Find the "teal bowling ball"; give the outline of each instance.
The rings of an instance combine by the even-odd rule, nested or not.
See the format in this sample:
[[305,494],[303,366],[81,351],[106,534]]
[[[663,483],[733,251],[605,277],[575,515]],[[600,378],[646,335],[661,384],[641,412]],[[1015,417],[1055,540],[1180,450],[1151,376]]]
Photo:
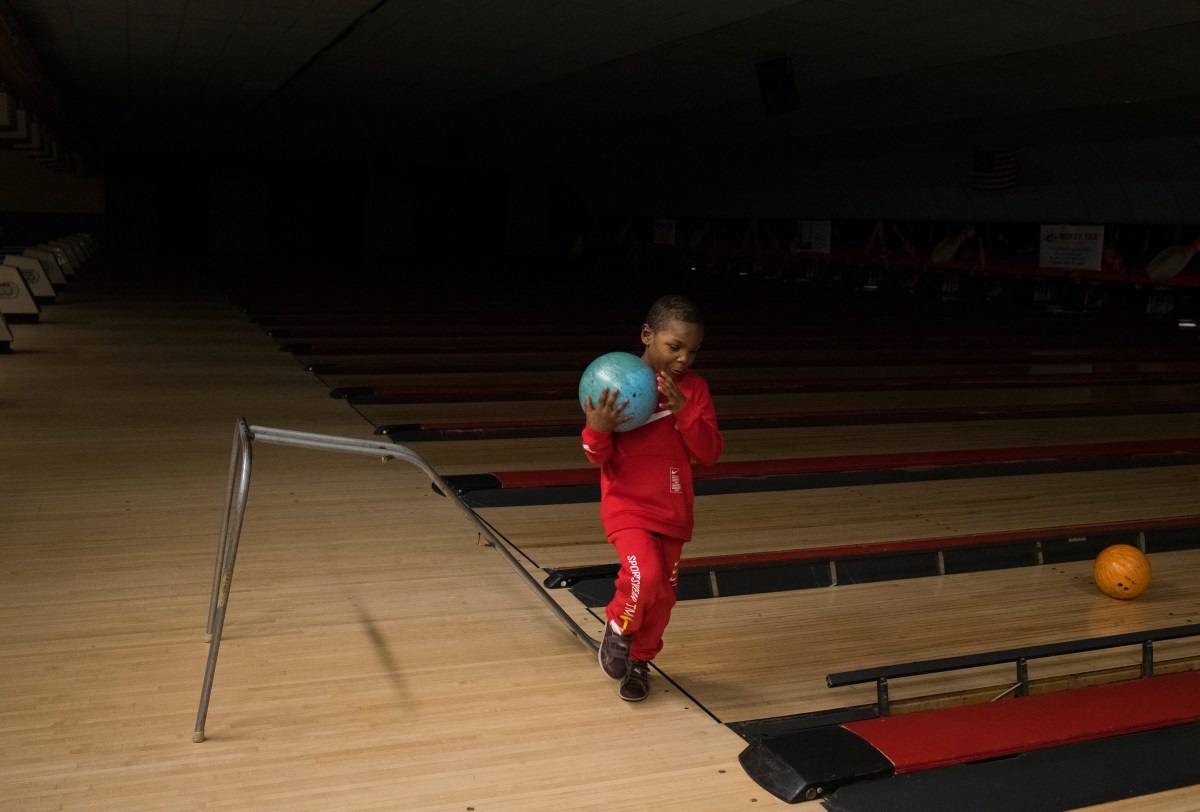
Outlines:
[[640,358],[628,352],[612,352],[598,357],[588,365],[581,377],[578,393],[581,407],[590,396],[593,405],[597,404],[604,389],[619,390],[619,401],[629,401],[623,413],[629,419],[615,430],[621,432],[633,430],[645,424],[654,413],[658,399],[657,379],[652,369],[644,364]]

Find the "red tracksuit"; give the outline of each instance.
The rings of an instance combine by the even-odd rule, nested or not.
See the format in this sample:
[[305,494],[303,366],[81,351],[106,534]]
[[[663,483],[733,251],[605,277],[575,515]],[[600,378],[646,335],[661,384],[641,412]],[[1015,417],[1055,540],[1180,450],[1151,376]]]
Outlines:
[[582,432],[583,447],[589,461],[601,465],[601,518],[608,540],[615,546],[620,565],[615,596],[607,608],[606,617],[633,635],[630,658],[649,661],[662,649],[662,636],[676,600],[678,564],[682,547],[691,537],[693,526],[693,492],[691,460],[703,465],[714,465],[724,448],[707,382],[689,370],[674,380],[687,401],[678,414],[672,414],[660,395],[658,410],[645,425],[627,432],[605,433],[585,426]]

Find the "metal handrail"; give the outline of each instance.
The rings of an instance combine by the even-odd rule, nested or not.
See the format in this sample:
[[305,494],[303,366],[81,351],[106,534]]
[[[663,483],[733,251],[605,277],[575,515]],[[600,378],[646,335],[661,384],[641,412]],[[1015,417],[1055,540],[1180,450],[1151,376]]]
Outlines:
[[250,425],[240,417],[235,426],[226,502],[213,577],[206,634],[210,645],[193,739],[195,743],[205,741],[204,729],[231,586],[234,566],[248,497],[254,442],[351,453],[408,462],[426,474],[438,489],[473,522],[488,541],[528,583],[574,636],[595,652],[599,644],[582,629],[521,564],[505,540],[464,502],[455,490],[415,452],[404,446],[389,442],[370,441]]
[[1014,691],[1016,696],[1025,696],[1028,692],[1027,664],[1029,660],[1124,646],[1142,645],[1141,678],[1153,676],[1153,642],[1200,635],[1200,624],[1189,624],[1143,631],[1028,646],[832,673],[825,676],[828,687],[839,687],[875,681],[877,688],[878,715],[886,717],[889,712],[888,679],[913,676],[1008,663],[1016,664],[1017,682],[1004,695]]

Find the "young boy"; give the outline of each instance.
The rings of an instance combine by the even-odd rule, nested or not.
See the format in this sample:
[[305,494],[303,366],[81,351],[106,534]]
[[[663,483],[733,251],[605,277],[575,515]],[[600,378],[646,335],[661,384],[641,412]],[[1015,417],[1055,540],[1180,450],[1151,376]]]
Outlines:
[[607,620],[598,655],[602,669],[610,678],[621,680],[620,697],[630,702],[646,699],[649,688],[649,663],[662,648],[662,636],[676,601],[678,566],[683,545],[690,540],[693,527],[693,490],[690,462],[709,466],[717,461],[724,447],[707,383],[690,370],[703,338],[703,320],[695,304],[683,296],[667,295],[654,302],[642,327],[643,362],[657,374],[659,393],[658,408],[646,424],[628,432],[614,433],[627,418],[622,414],[628,403],[617,391],[603,390],[595,404],[589,397],[583,406],[587,424],[582,431],[583,448],[590,462],[601,465],[601,519],[609,542],[615,547],[620,565],[614,598],[605,611]]

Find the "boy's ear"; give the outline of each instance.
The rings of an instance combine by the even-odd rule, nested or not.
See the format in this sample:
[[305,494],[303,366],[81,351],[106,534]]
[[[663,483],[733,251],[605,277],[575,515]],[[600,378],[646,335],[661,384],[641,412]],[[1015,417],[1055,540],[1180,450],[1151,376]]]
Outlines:
[[653,331],[649,324],[643,324],[641,335],[643,345],[648,347],[652,341]]

